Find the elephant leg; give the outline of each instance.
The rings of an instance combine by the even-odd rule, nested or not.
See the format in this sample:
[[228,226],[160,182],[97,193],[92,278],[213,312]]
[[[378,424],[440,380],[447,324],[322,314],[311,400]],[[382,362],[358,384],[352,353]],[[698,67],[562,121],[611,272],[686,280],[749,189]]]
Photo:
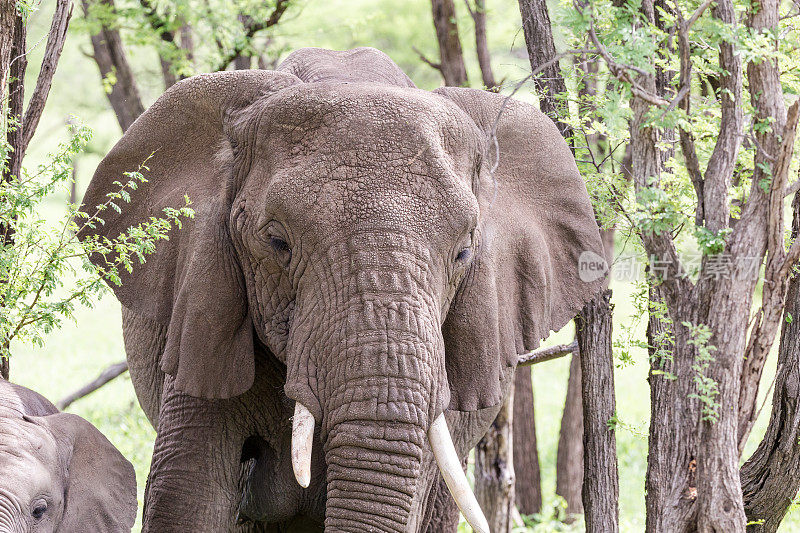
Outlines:
[[237,488],[243,439],[240,432],[231,432],[230,415],[235,400],[218,400],[212,401],[194,398],[176,391],[171,376],[166,376],[150,473],[148,477],[143,515],[143,533],[201,532],[216,533],[227,530],[233,524],[239,497]]

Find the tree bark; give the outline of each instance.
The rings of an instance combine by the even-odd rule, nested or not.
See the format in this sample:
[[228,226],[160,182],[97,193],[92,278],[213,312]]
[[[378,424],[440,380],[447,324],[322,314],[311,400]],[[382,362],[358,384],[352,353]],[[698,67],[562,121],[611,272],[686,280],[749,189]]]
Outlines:
[[[550,61],[556,56],[551,24],[545,0],[519,0],[519,5],[530,64],[533,71]],[[572,130],[562,118],[568,116],[568,109],[565,101],[559,99],[559,95],[566,94],[566,86],[557,61],[544,69],[540,75],[533,78],[535,86],[540,94],[540,109],[555,122],[562,135],[568,139],[572,136]]]
[[612,349],[612,307],[610,303],[611,291],[607,290],[598,295],[586,305],[576,319],[576,329],[579,347],[582,382],[582,399],[584,415],[584,464],[583,501],[587,533],[614,533],[619,531],[618,520],[619,487],[615,435],[614,428],[608,425],[616,413],[614,390],[614,369]]
[[540,512],[542,507],[541,478],[536,433],[534,402],[530,366],[516,368],[515,387],[513,406],[513,412],[514,472],[516,481],[514,489],[516,502],[520,513],[528,515]]
[[582,491],[584,471],[583,456],[583,410],[581,390],[581,371],[580,354],[576,349],[571,358],[566,397],[561,421],[556,464],[556,494],[562,497],[566,504],[566,522],[570,523],[574,520],[575,516],[583,513]]
[[[0,102],[4,107],[8,92],[8,84],[10,75],[11,51],[13,45],[16,14],[16,6],[14,2],[2,2],[0,5]],[[6,129],[5,114],[2,119],[3,133]]]
[[[747,529],[748,533],[773,533],[777,531],[791,504],[800,489],[800,279],[796,274],[790,281],[779,348],[771,415],[765,436],[754,453],[741,468],[741,478],[746,516],[751,524]],[[796,194],[792,203],[793,209],[792,238],[797,239],[800,234],[800,194]]]
[[[750,61],[747,66],[747,76],[750,84],[751,102],[755,110],[754,123],[770,121],[769,131],[755,132],[757,148],[754,158],[755,165],[752,179],[754,184],[765,182],[775,184],[782,176],[778,176],[777,165],[782,143],[781,134],[794,134],[794,132],[785,132],[787,114],[777,60],[770,59],[758,62]],[[775,331],[762,334],[760,330],[770,327],[762,311],[751,333],[750,345],[755,349],[748,350],[747,357],[743,364],[739,399],[738,438],[741,451],[753,424],[760,379],[767,356],[771,348]],[[750,235],[742,235],[739,246],[763,253],[770,243],[767,220],[778,214],[777,210],[783,208],[783,198],[780,198],[780,207],[769,205],[770,195],[764,194],[760,187],[752,187],[751,198],[742,214],[742,219],[737,227],[743,223],[751,223]],[[779,0],[766,0],[753,5],[748,14],[748,25],[754,33],[777,36],[779,17]],[[765,276],[769,276],[770,264],[783,249],[783,225],[781,220],[777,245],[770,246]],[[775,290],[765,290],[763,311],[779,314],[783,298],[781,293],[778,305],[770,304]],[[773,280],[768,280],[770,286],[766,289],[773,289]],[[777,50],[777,42],[773,41],[774,49]]]
[[512,432],[514,411],[514,387],[509,392],[498,415],[488,431],[475,448],[475,494],[478,502],[486,517],[491,533],[510,533],[513,527],[515,504],[515,474],[513,460],[513,436]]
[[[8,51],[2,50],[4,57],[3,72],[3,94],[8,96],[0,103],[3,107],[4,134],[10,151],[4,164],[2,179],[7,182],[21,175],[23,150],[23,139],[24,80],[27,63],[26,48],[26,28],[24,19],[18,15],[15,2],[6,2],[1,16],[6,40],[4,44]],[[10,346],[5,342],[0,349],[0,377],[7,380],[10,376]],[[3,223],[0,227],[4,246],[13,246],[13,228]]]
[[[123,132],[145,111],[142,103],[132,70],[126,56],[119,31],[114,28],[103,26],[98,33],[91,36],[91,42],[93,50],[93,57],[99,69],[102,80],[114,79],[107,96]],[[89,8],[88,0],[82,0],[84,14],[88,14]],[[102,3],[114,8],[114,0],[101,0]]]
[[58,0],[49,32],[46,46],[35,87],[30,99],[24,116],[20,158],[22,158],[36,130],[51,88],[52,82],[63,48],[67,35],[67,31],[72,14],[72,0]]
[[476,51],[478,61],[482,76],[482,80],[486,90],[496,92],[499,88],[494,76],[491,64],[491,55],[489,50],[486,26],[486,11],[485,0],[474,0],[474,9],[470,5],[470,0],[464,0],[473,20],[475,29]]
[[446,86],[467,86],[468,80],[456,19],[455,8],[453,0],[432,0],[433,20],[440,52],[440,63],[438,67],[441,72]]

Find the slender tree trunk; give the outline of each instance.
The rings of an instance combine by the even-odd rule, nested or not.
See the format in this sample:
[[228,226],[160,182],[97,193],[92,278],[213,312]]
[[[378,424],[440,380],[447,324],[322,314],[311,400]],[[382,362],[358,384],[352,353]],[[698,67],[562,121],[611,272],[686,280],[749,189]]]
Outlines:
[[513,441],[514,389],[512,386],[497,417],[486,434],[475,448],[475,494],[478,502],[486,517],[491,533],[510,533],[513,526],[515,506],[515,476],[513,460]]
[[487,90],[494,91],[498,90],[498,85],[495,79],[491,63],[491,55],[489,50],[486,26],[486,11],[485,0],[474,0],[474,8],[470,7],[469,0],[466,0],[466,4],[474,21],[476,45],[476,52],[484,86]]
[[583,500],[587,533],[615,533],[619,531],[618,516],[619,483],[618,478],[615,431],[609,424],[616,414],[614,391],[614,367],[612,349],[612,307],[610,303],[611,291],[606,289],[586,305],[576,319],[576,328],[581,364],[583,409],[584,413],[584,463]]
[[432,0],[433,20],[440,52],[440,62],[439,66],[446,85],[451,86],[467,86],[468,80],[456,19],[455,7],[453,0]]
[[[10,150],[3,169],[2,180],[7,182],[20,175],[24,150],[23,143],[24,80],[27,63],[26,48],[26,29],[23,18],[17,14],[16,3],[8,1],[2,9],[3,38],[2,65],[3,72],[2,76],[4,133]],[[0,377],[7,380],[10,376],[9,344],[4,343],[0,350]],[[13,228],[4,224],[0,228],[5,246],[13,245]]]
[[582,491],[584,470],[583,457],[583,409],[581,391],[581,367],[579,351],[571,356],[569,375],[566,397],[561,421],[556,464],[556,493],[565,500],[566,506],[567,522],[571,523],[575,516],[583,513]]
[[517,506],[521,514],[533,514],[541,512],[542,502],[540,468],[537,443],[533,392],[531,377],[531,366],[517,368],[515,379],[515,388],[513,406],[514,413],[513,420],[514,468],[516,483],[514,489]]
[[[556,56],[551,24],[545,0],[519,0],[519,5],[530,64],[533,71],[550,61]],[[568,116],[568,109],[565,100],[561,100],[559,96],[566,93],[566,86],[557,61],[543,70],[541,76],[533,78],[535,85],[540,94],[540,109],[555,122],[559,130],[565,138],[570,138],[572,134],[571,127],[561,119]]]
[[[14,2],[0,2],[0,103],[5,111],[6,100],[8,93],[8,85],[10,74],[10,65],[12,57],[11,53],[14,37],[14,28],[16,16],[16,6]],[[5,114],[3,114],[3,131],[5,131]]]
[[[93,57],[100,71],[101,79],[108,81],[114,80],[107,96],[123,132],[145,111],[142,103],[132,70],[126,56],[119,31],[114,28],[103,26],[99,32],[91,36],[91,42],[93,50]],[[87,0],[82,0],[84,13],[88,13],[89,5]],[[114,5],[113,0],[102,0],[102,2],[113,9]]]
[[[741,468],[741,478],[746,514],[752,525],[748,526],[748,533],[773,533],[777,531],[781,522],[800,489],[800,279],[796,274],[790,281],[779,348],[771,415],[765,436],[754,453]],[[800,194],[795,194],[792,204],[793,208],[792,238],[797,239],[800,234]]]

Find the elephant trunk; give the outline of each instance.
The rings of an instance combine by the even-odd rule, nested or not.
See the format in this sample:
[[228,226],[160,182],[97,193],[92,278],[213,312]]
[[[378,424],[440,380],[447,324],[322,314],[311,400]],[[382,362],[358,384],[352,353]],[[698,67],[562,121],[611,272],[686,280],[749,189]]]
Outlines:
[[0,489],[0,533],[22,533],[24,532],[19,515],[21,511],[17,505],[9,498],[3,495]]
[[326,444],[327,480],[327,497],[325,526],[326,532],[355,532],[380,531],[405,532],[410,530],[411,511],[417,486],[417,480],[420,476],[425,433],[419,425],[401,422],[365,425],[361,421],[341,422],[332,429]]
[[[311,263],[305,281],[311,285],[300,287],[287,346],[287,395],[297,401],[293,427],[292,459],[296,476],[301,486],[308,483],[310,449],[315,421],[319,425],[327,466],[326,531],[414,531],[419,527],[420,509],[427,496],[429,479],[422,467],[432,463],[429,429],[449,403],[449,389],[445,370],[444,343],[441,332],[441,301],[431,292],[429,272],[419,266],[430,263],[426,250],[409,251],[410,242],[392,234],[385,236],[359,235],[346,248],[333,248],[328,255],[334,266],[330,270]],[[371,249],[352,253],[366,242]],[[302,294],[314,295],[305,299]]]

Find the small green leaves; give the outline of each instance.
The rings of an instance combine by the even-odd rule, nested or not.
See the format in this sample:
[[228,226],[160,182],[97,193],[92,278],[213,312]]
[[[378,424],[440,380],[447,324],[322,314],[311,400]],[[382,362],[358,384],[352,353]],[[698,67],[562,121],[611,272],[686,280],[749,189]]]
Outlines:
[[[81,242],[76,235],[106,224],[101,215],[110,208],[119,214],[131,200],[131,192],[147,181],[142,174],[145,162],[135,171],[124,174],[125,180],[114,182],[117,189],[108,193],[105,203],[93,207],[93,213],[81,212],[77,206],[69,204],[56,221],[45,217],[45,202],[50,202],[57,193],[66,193],[71,183],[72,160],[91,139],[91,131],[79,123],[70,127],[71,137],[33,173],[24,171],[22,175],[0,183],[0,229],[3,235],[14,235],[0,241],[0,341],[3,347],[1,355],[8,357],[12,340],[42,345],[47,334],[59,327],[64,318],[73,319],[76,305],[89,306],[107,289],[103,280],[115,285],[121,285],[120,268],[132,273],[135,261],[139,264],[144,263],[147,255],[154,253],[158,240],[166,240],[173,226],[182,227],[182,219],[194,217],[189,198],[184,196],[184,205],[165,209],[163,216],[149,218],[112,239],[89,235]],[[0,160],[4,167],[9,153],[4,131],[0,131]],[[88,256],[104,258],[99,267],[89,261]]]
[[695,227],[694,235],[697,240],[698,246],[703,255],[715,255],[720,254],[725,250],[726,240],[727,236],[731,234],[732,228],[725,228],[716,233],[712,232],[704,226]]

